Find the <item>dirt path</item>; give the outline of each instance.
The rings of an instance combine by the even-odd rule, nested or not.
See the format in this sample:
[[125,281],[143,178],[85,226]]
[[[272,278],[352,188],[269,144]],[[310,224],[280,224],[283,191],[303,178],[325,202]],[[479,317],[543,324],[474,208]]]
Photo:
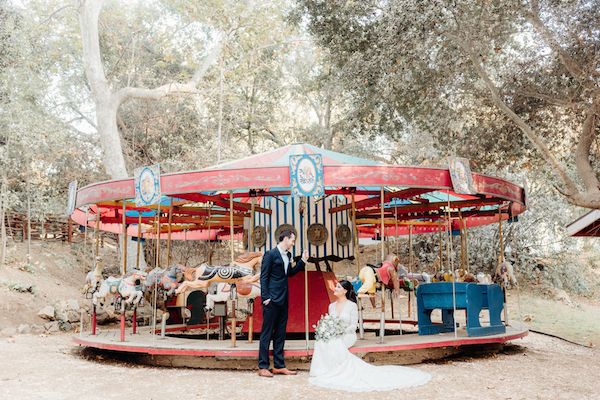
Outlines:
[[[0,399],[99,399],[135,398],[148,399],[287,399],[349,399],[349,393],[323,390],[309,385],[307,373],[294,377],[259,378],[252,372],[214,371],[148,367],[110,360],[90,360],[83,357],[72,344],[68,335],[60,335],[45,337],[23,335],[13,338],[0,338]],[[407,391],[361,394],[360,399],[395,399],[402,398],[425,399],[600,399],[600,353],[595,349],[588,349],[539,335],[533,334],[501,354],[477,358],[467,357],[437,363],[423,364],[417,367],[432,374],[433,378],[429,384]]]

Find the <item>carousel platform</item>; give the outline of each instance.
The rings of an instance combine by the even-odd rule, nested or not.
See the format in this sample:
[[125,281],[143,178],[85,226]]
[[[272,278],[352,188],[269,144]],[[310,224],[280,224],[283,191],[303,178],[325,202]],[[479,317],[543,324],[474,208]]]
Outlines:
[[[140,329],[138,334],[127,334],[124,342],[120,342],[120,333],[118,329],[101,331],[94,335],[84,333],[73,338],[73,342],[89,351],[102,353],[107,356],[143,364],[165,366],[216,369],[256,369],[259,342],[256,337],[251,344],[244,338],[238,339],[234,348],[230,340],[206,339],[190,330],[177,334],[171,333],[162,339],[159,335],[152,335],[148,327]],[[410,364],[439,359],[469,351],[484,352],[495,352],[501,350],[506,343],[524,337],[529,333],[527,327],[521,324],[513,323],[506,328],[506,333],[487,336],[469,337],[464,328],[458,329],[456,336],[453,332],[422,336],[414,332],[406,332],[399,336],[397,325],[395,334],[386,334],[382,344],[374,332],[366,332],[364,338],[358,340],[350,350],[367,361],[376,364]],[[286,365],[295,369],[309,369],[314,341],[309,341],[308,351],[305,340],[287,339],[285,346]],[[175,332],[177,328],[173,327],[168,331]],[[386,327],[393,333],[393,326]]]

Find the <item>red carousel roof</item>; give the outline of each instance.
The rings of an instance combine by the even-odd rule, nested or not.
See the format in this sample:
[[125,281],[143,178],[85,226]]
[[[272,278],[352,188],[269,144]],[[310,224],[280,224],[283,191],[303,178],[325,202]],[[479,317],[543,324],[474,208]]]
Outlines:
[[[271,196],[290,196],[289,156],[300,154],[320,154],[324,162],[325,196],[348,196],[355,194],[358,226],[362,236],[371,236],[379,229],[381,205],[380,186],[385,187],[384,212],[385,235],[406,235],[410,225],[413,233],[435,232],[446,227],[448,216],[452,221],[452,230],[461,226],[472,227],[509,219],[525,211],[525,193],[522,187],[503,179],[476,173],[472,174],[476,195],[462,195],[454,192],[448,167],[439,168],[390,165],[326,150],[307,144],[292,144],[272,151],[194,171],[165,174],[161,175],[161,188],[163,199],[160,223],[168,225],[168,208],[173,204],[171,227],[173,239],[203,239],[226,238],[229,234],[229,192],[234,195],[234,231],[241,235],[243,218],[250,215],[250,199]],[[122,205],[126,201],[126,224],[138,224],[138,214],[142,212],[142,224],[156,224],[156,207],[136,208],[131,200],[136,196],[133,178],[95,183],[82,188],[77,192],[76,209],[72,217],[77,223],[86,224],[84,206],[90,206],[88,226],[94,226],[97,210],[100,209],[100,229],[117,233],[121,233]],[[333,214],[352,206],[346,204],[329,210]],[[137,237],[137,227],[129,227],[128,234]],[[269,214],[271,210],[255,207],[256,212]],[[154,236],[147,228],[144,236]],[[166,234],[164,227],[161,236]],[[205,206],[211,204],[210,210]]]

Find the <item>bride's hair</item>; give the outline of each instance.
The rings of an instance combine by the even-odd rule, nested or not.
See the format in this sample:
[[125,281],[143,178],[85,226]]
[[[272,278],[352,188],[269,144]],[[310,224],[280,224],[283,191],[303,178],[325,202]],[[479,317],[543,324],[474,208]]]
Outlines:
[[357,298],[354,289],[353,285],[347,280],[342,280],[338,283],[347,291],[345,295],[347,299],[355,303],[357,303]]

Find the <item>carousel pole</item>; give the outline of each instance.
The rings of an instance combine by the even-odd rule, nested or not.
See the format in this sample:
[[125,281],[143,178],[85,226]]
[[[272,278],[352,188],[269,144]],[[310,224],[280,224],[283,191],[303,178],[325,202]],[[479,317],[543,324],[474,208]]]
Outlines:
[[[398,236],[399,236],[398,229],[398,208],[396,204],[395,209],[395,234],[394,238],[395,246],[395,253],[397,257],[399,257]],[[401,301],[401,297],[399,294],[398,299],[398,310],[399,332],[402,336],[402,314]],[[392,319],[394,318],[393,307],[393,296],[391,300],[392,304]]]
[[140,262],[141,244],[141,227],[142,217],[141,212],[138,211],[138,225],[137,244],[136,265],[136,269],[140,270],[139,269]]
[[[231,343],[232,347],[236,347],[236,308],[237,306],[235,288],[234,290],[235,285],[231,285],[232,312],[231,331]],[[234,237],[233,214],[233,191],[230,191],[229,202],[229,211],[230,233],[230,254],[231,262],[233,265],[234,259]]]
[[463,220],[460,210],[459,213],[459,231],[460,235],[461,251],[461,268],[465,274],[466,270],[465,257],[464,238],[464,234],[463,230],[464,230],[463,224]]
[[[158,203],[156,214],[156,237],[155,260],[155,268],[160,268],[160,232],[161,228],[160,219],[161,209],[161,205],[162,197]],[[154,343],[156,332],[157,305],[157,291],[158,291],[156,283],[153,285],[154,289],[153,313],[152,330],[152,342]]]
[[359,244],[358,229],[356,223],[356,215],[355,196],[353,192],[352,197],[352,211],[353,233],[354,249],[355,257],[357,274],[357,276],[360,270],[359,248]]
[[100,210],[99,206],[97,206],[97,210],[95,231],[95,255],[96,263],[98,262],[99,256],[100,233],[99,227],[100,223]]
[[[252,199],[251,204],[251,219],[249,232],[248,239],[248,251],[253,253],[254,249],[254,245],[253,240],[255,220],[255,199]],[[254,302],[253,298],[248,301],[249,315],[248,342],[249,343],[253,343],[253,320]]]
[[[502,217],[502,213],[500,207],[498,208],[499,230],[499,254],[498,261],[501,265],[504,261],[504,247],[503,240]],[[508,325],[508,316],[507,303],[506,288],[502,286],[504,301],[504,313],[505,325]]]
[[454,269],[454,265],[452,255],[452,227],[450,201],[450,195],[448,192],[448,204],[447,208],[448,216],[448,231],[449,235],[448,250],[449,253],[448,264],[452,271],[452,283],[453,305],[453,318],[452,316],[454,336],[457,340],[457,327],[455,317],[456,319],[456,274]]
[[[308,303],[308,276],[307,265],[305,265],[304,270],[304,289],[305,323],[305,346],[307,353],[307,357],[309,352],[309,319],[308,314],[309,310]],[[303,238],[306,237],[307,232],[306,225],[307,225],[305,209],[309,206],[308,201],[308,197],[304,197],[304,207],[301,211],[302,226]],[[304,251],[303,242],[301,245],[301,249],[303,253]],[[308,243],[308,238],[306,238],[306,239]]]
[[172,222],[173,204],[173,198],[171,198],[170,201],[169,213],[168,218],[168,229],[167,250],[167,266],[168,268],[171,264],[171,244],[172,246],[171,239],[172,228],[171,226]]
[[[97,205],[96,215],[95,234],[95,258],[94,273],[98,272],[97,271],[97,265],[99,262],[99,235],[100,213],[100,209]],[[91,320],[92,335],[96,335],[97,319],[97,311],[96,306],[94,303],[92,306],[92,322]],[[98,279],[98,277],[95,278]]]
[[123,239],[122,258],[123,256],[122,265],[122,270],[121,272],[124,276],[127,272],[127,235],[126,212],[126,202],[127,201],[123,200],[122,217]]
[[[122,218],[123,239],[122,246],[122,268],[121,273],[123,277],[127,273],[127,236],[126,213],[126,199],[123,199]],[[121,303],[120,328],[120,341],[123,342],[125,341],[125,308],[126,308],[124,300],[122,298]]]
[[[413,226],[411,223],[409,226],[409,264],[408,269],[409,273],[412,273],[413,253]],[[412,316],[412,306],[412,298],[410,290],[409,289],[408,294],[408,317],[411,318]],[[410,289],[410,285],[409,288]]]
[[161,246],[160,242],[161,228],[161,223],[160,219],[161,211],[161,204],[159,201],[158,205],[157,214],[157,227],[156,248],[156,267],[160,268],[161,262]]
[[[381,217],[380,226],[381,250],[381,259],[383,264],[385,258],[384,251],[385,230],[384,223],[384,205],[385,201],[384,192],[384,188],[385,187],[381,186],[381,190],[380,219]],[[384,343],[385,323],[385,288],[383,285],[381,288],[381,301],[380,324],[380,343]]]
[[398,208],[399,207],[395,206],[395,234],[394,238],[395,244],[395,252],[398,257],[399,257],[398,237],[399,236],[398,231]]
[[87,258],[87,239],[88,217],[89,209],[87,205],[85,211],[85,216],[84,235],[84,253]]
[[439,269],[443,270],[443,243],[442,224],[438,225],[439,239],[439,262],[437,268],[436,266],[435,272],[437,275]]

